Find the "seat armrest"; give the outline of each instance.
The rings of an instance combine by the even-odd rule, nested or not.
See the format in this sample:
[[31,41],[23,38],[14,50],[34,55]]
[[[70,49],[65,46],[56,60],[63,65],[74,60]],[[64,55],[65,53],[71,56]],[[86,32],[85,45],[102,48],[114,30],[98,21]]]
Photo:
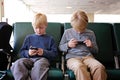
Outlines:
[[115,67],[116,69],[120,69],[119,58],[120,54],[119,56],[120,52],[120,51],[114,51],[115,56],[114,54]]
[[115,55],[114,57],[115,63],[115,67],[116,69],[120,69],[119,63],[119,59],[118,56]]
[[6,71],[0,71],[0,80],[2,80],[7,73]]
[[65,72],[65,59],[66,53],[64,52],[62,52],[62,63],[61,68],[63,72],[64,74]]

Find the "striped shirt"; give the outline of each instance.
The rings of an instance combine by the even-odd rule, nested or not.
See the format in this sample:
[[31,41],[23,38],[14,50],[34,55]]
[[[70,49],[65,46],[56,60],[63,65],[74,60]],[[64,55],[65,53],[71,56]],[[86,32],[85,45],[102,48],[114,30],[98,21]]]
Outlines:
[[[65,31],[60,42],[59,49],[64,52],[67,52],[66,57],[66,59],[77,57],[82,58],[80,57],[87,56],[94,54],[98,52],[98,48],[96,42],[96,38],[94,32],[92,30],[86,29],[83,33],[79,33],[77,32],[72,28],[66,30]],[[88,47],[84,44],[79,44],[74,48],[70,48],[68,47],[68,43],[70,40],[71,39],[74,38],[78,40],[79,41],[83,41],[87,39],[90,39],[93,45],[93,47],[89,48],[91,47]]]

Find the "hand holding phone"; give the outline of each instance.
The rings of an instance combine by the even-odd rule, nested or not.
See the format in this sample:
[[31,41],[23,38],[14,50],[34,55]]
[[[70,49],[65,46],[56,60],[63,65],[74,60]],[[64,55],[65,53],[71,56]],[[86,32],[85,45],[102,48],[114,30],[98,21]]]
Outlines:
[[38,50],[38,48],[31,46],[30,45],[30,49],[33,50]]

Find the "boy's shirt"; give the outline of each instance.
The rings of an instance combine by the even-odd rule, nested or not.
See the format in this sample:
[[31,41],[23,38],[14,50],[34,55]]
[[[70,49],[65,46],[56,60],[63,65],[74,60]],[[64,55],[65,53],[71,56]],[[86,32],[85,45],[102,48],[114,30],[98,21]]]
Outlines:
[[[85,32],[81,33],[76,32],[73,28],[69,28],[71,29],[67,29],[64,33],[59,46],[60,50],[64,52],[67,52],[66,57],[66,59],[76,57],[80,57],[80,58],[84,56],[88,56],[98,52],[98,48],[96,42],[96,38],[94,32],[88,29],[85,30]],[[93,47],[94,48],[89,48],[84,44],[79,44],[74,48],[68,48],[68,43],[70,40],[71,39],[74,38],[78,40],[79,41],[85,41],[83,40],[90,39],[92,41]]]
[[[30,58],[35,58],[44,57],[50,60],[50,61],[56,57],[57,55],[58,54],[56,45],[54,40],[53,37],[46,34],[44,35],[40,35],[33,34],[26,36],[26,37],[22,46],[20,50],[21,57]],[[43,50],[43,55],[41,56],[38,55],[34,56],[29,56],[29,54],[28,54],[30,46],[37,47],[38,48],[42,48]]]

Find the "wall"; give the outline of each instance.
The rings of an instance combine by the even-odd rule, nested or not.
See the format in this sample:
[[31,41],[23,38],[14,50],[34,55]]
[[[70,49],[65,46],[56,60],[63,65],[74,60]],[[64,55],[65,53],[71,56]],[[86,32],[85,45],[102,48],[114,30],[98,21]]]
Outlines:
[[0,0],[0,21],[2,21],[2,17],[4,16],[4,0]]

